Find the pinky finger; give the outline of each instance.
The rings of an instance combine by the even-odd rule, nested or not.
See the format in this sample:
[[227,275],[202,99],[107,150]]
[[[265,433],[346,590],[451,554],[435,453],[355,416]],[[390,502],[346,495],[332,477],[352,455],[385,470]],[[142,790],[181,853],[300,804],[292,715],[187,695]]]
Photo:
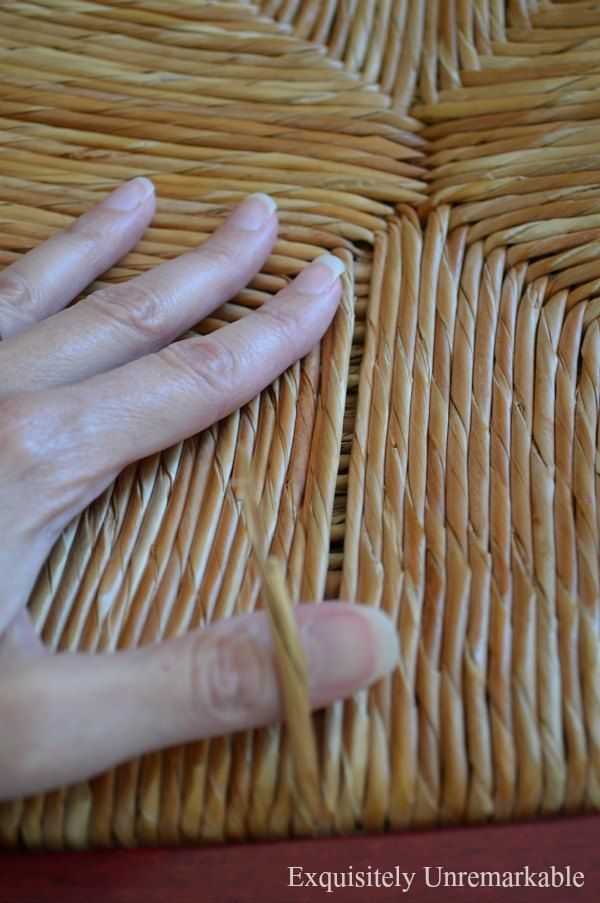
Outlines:
[[149,224],[155,210],[154,187],[149,179],[138,177],[119,186],[98,205],[75,221],[68,229],[57,234],[20,258],[0,272],[0,339],[7,339],[63,308],[93,281],[129,251],[139,240]]

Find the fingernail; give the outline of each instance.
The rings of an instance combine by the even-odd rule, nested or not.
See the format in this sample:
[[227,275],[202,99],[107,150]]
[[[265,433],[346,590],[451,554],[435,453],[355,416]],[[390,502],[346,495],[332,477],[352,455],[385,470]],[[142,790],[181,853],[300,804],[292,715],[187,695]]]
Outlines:
[[239,228],[250,231],[256,230],[265,224],[276,209],[276,202],[269,196],[262,193],[255,193],[248,196],[233,212],[229,218],[229,223]]
[[309,293],[316,294],[321,293],[328,289],[332,284],[344,271],[345,267],[340,259],[331,254],[327,253],[317,258],[296,277],[295,282],[296,286]]
[[336,697],[347,696],[373,683],[391,671],[398,663],[399,652],[398,635],[391,620],[381,611],[366,606],[337,603],[324,603],[311,619],[302,625],[301,632],[307,653],[311,688],[317,696]]
[[104,206],[108,209],[118,212],[128,212],[132,211],[138,207],[150,196],[154,193],[154,186],[151,180],[145,177],[137,177],[120,186],[109,195],[104,201]]

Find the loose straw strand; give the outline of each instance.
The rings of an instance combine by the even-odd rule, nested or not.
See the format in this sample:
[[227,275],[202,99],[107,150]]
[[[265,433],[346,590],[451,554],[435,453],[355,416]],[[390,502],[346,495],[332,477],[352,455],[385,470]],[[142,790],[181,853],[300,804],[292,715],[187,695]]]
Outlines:
[[262,539],[264,528],[257,498],[254,493],[249,465],[247,461],[241,484],[244,502],[244,514],[255,560],[261,573],[263,591],[269,617],[276,657],[282,701],[289,738],[294,774],[295,799],[302,821],[314,831],[318,829],[322,821],[322,800],[316,739],[310,706],[307,659],[300,640],[291,600],[280,562],[274,558],[264,556]]

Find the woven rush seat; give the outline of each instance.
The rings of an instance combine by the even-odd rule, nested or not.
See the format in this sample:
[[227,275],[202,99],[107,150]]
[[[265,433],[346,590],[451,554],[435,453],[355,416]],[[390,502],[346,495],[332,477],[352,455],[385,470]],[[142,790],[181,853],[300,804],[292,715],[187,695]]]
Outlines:
[[41,636],[55,650],[109,651],[161,640],[265,604],[238,491],[249,458],[264,520],[263,553],[281,562],[293,602],[341,598],[383,608],[399,626],[402,661],[391,678],[314,716],[323,806],[317,823],[299,806],[288,732],[279,726],[204,741],[144,756],[90,781],[34,798],[0,805],[0,844],[56,848],[270,838],[522,818],[600,808],[600,3],[536,0],[274,0],[170,3],[165,0],[10,0],[0,6],[0,267],[67,225],[125,178],[151,176],[158,194],[157,216],[136,248],[89,289],[125,280],[200,243],[247,193],[263,190],[276,198],[281,226],[274,251],[253,283],[196,328],[211,332],[260,305],[325,250],[346,263],[341,305],[323,342],[244,408],[203,433],[124,470],[112,486],[66,528],[39,576],[29,607]]

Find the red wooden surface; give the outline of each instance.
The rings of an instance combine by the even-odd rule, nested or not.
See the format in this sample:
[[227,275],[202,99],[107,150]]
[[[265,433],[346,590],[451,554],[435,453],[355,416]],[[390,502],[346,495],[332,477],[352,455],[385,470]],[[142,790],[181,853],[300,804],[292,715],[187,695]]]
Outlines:
[[[0,902],[27,901],[121,901],[125,903],[153,903],[157,901],[201,903],[208,901],[246,903],[283,903],[289,901],[381,899],[427,901],[475,901],[600,900],[600,869],[599,865],[600,815],[533,823],[427,831],[408,834],[188,848],[162,848],[121,851],[50,853],[5,853],[0,855]],[[583,871],[585,884],[581,889],[564,889],[426,888],[423,869],[427,866],[456,871],[517,871],[527,865],[534,871],[571,867],[571,872]],[[401,871],[417,873],[410,891],[404,894],[400,888],[327,891],[288,887],[288,866],[302,866],[306,872],[358,871],[391,870],[398,865]]]

